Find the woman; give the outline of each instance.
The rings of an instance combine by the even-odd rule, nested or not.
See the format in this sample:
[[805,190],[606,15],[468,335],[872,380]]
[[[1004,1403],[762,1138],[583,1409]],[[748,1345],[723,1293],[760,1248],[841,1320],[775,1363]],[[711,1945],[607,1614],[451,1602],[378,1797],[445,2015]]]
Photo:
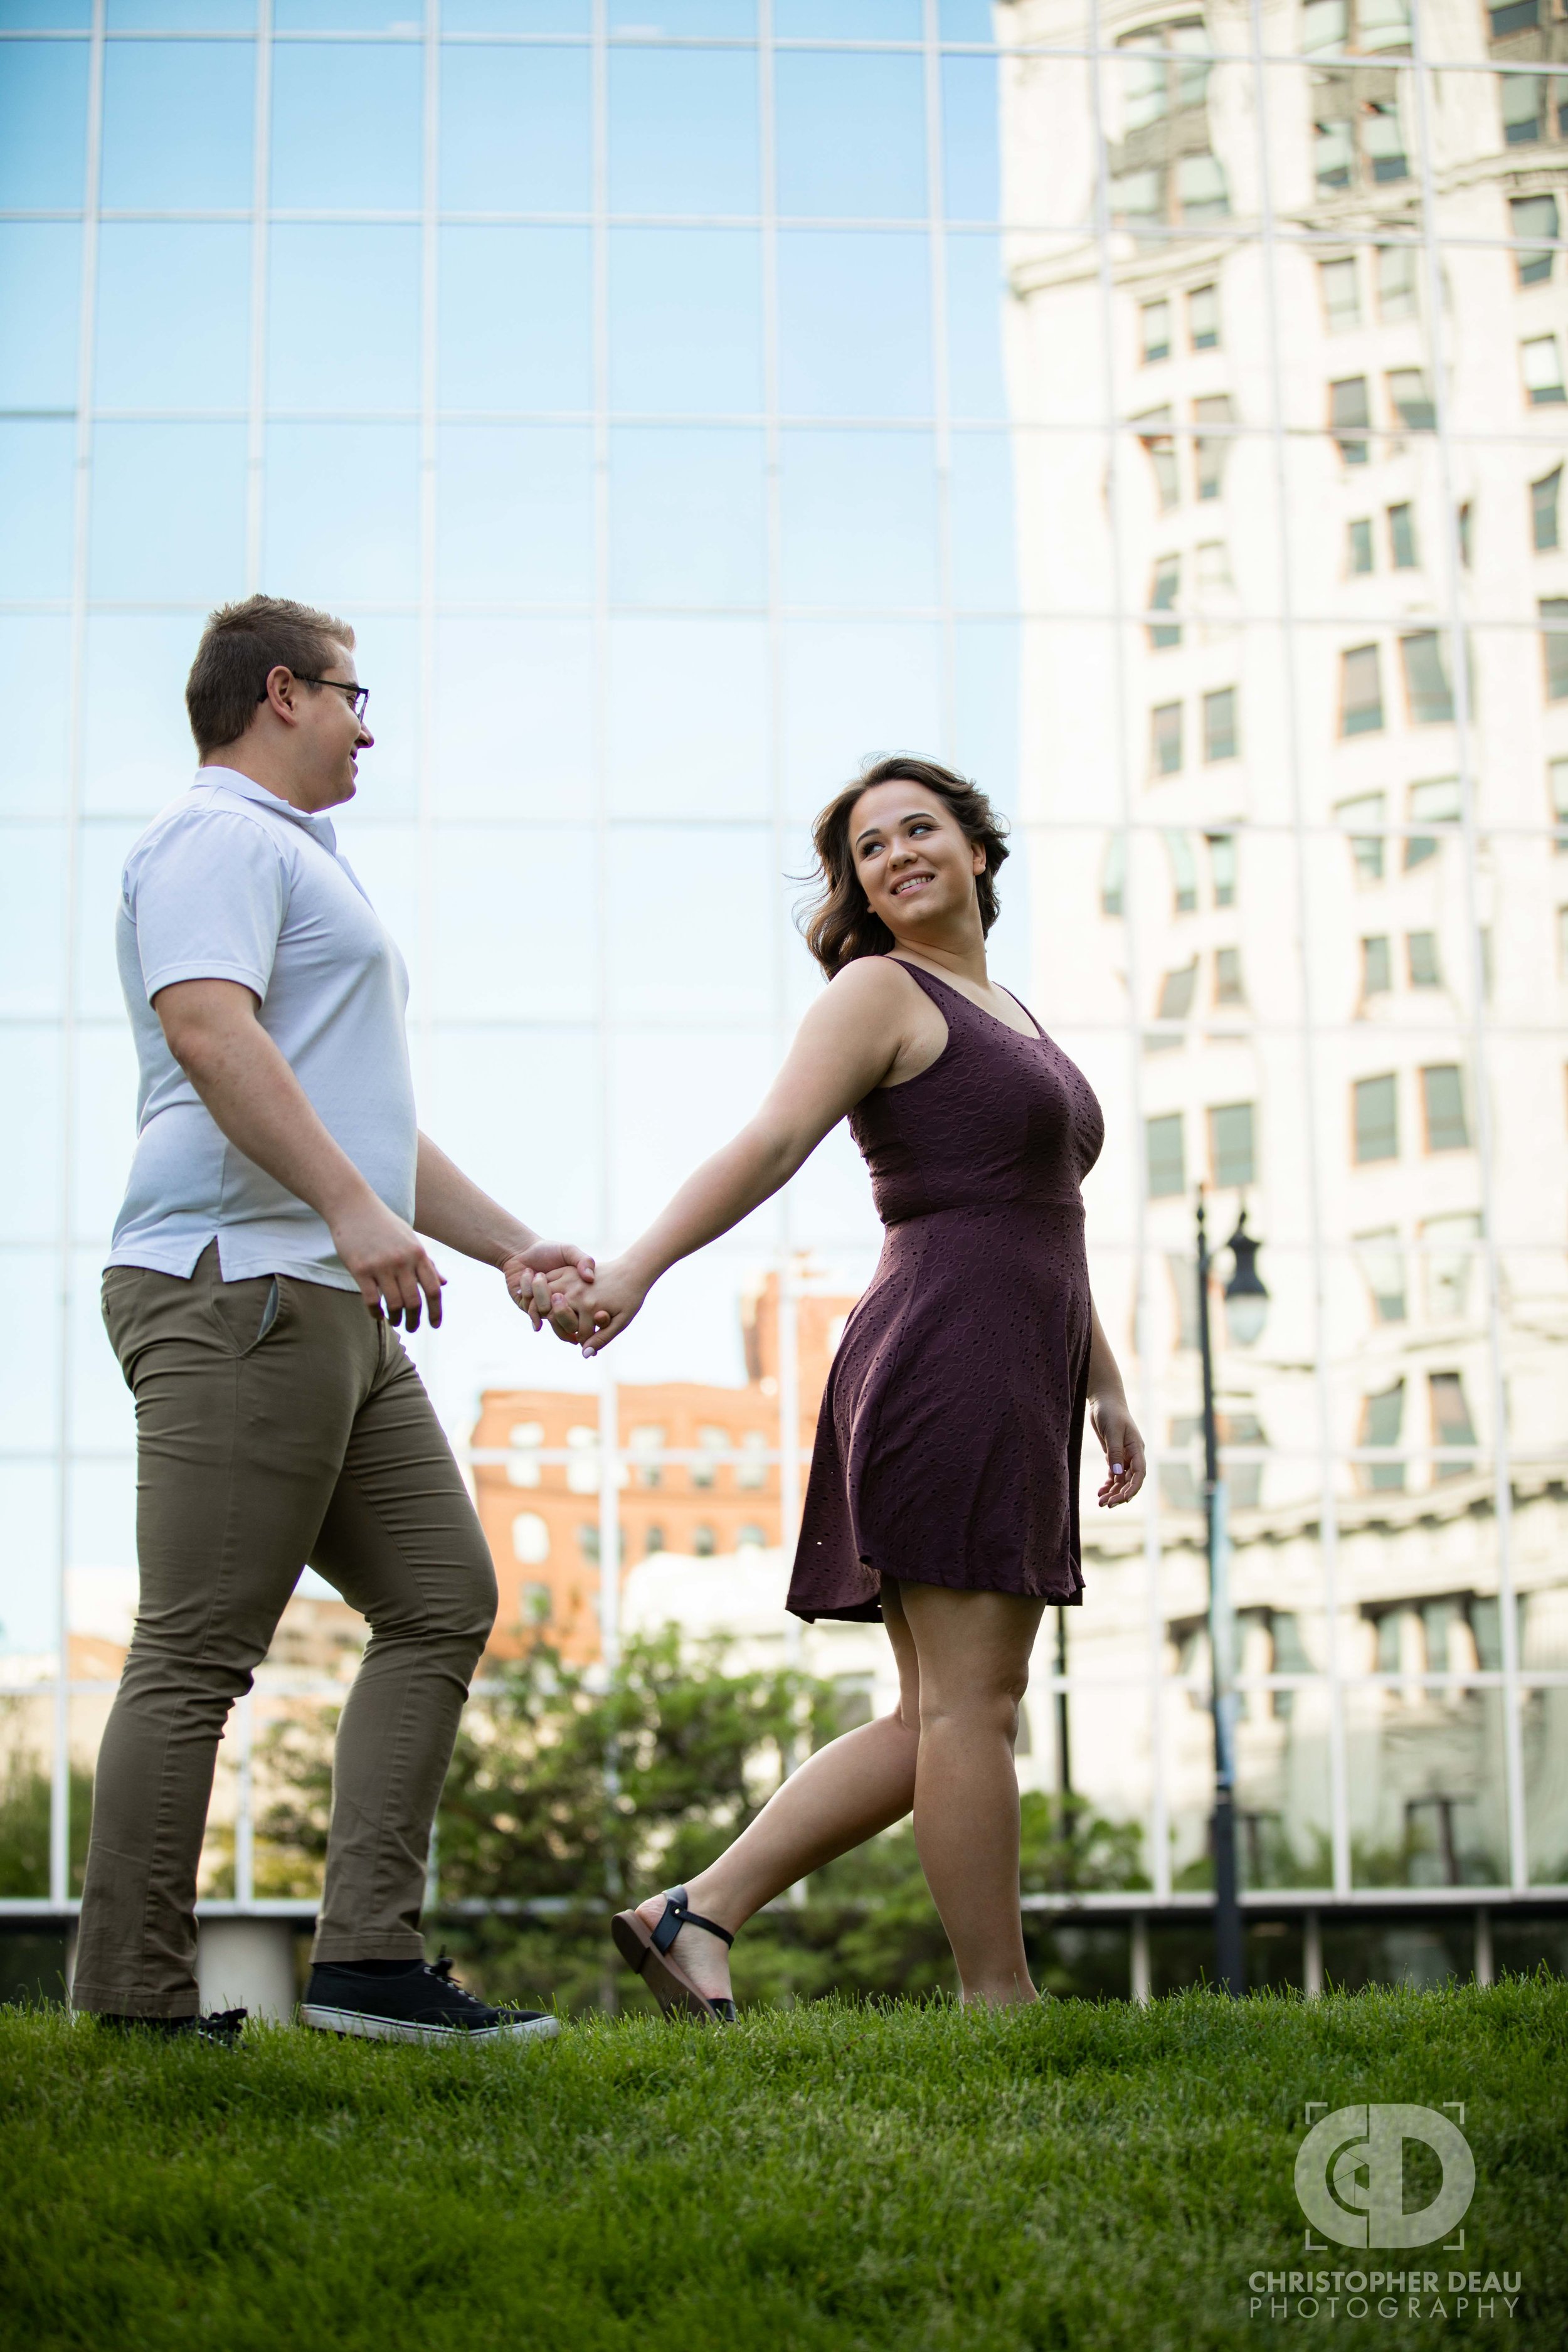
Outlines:
[[823,1398],[788,1606],[798,1616],[883,1620],[898,1663],[899,1706],[816,1752],[711,1868],[616,1919],[616,1946],[668,2011],[731,2018],[729,1946],[747,1918],[788,1886],[913,1811],[917,1848],[969,2002],[1033,2002],[1018,1899],[1019,1814],[1013,1750],[1031,1649],[1045,1605],[1080,1600],[1078,1467],[1086,1410],[1108,1457],[1100,1506],[1128,1502],[1143,1483],[1144,1452],[1089,1292],[1079,1181],[1097,1159],[1104,1133],[1097,1100],[1080,1072],[986,971],[985,939],[997,913],[994,877],[1008,850],[982,793],[934,762],[893,757],[871,768],[822,813],[813,832],[825,887],[805,935],[832,983],[807,1015],[772,1091],[752,1122],[691,1177],[640,1240],[595,1275],[508,1273],[519,1301],[595,1353],[626,1329],[658,1276],[773,1195],[846,1113],[868,1165],[887,1237],[875,1278],[850,1318]]

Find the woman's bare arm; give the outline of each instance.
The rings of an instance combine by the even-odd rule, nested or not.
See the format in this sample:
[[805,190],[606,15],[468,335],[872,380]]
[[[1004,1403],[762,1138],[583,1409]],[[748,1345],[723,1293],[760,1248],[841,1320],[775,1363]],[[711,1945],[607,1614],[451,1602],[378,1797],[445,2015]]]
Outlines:
[[[891,1071],[916,1011],[908,982],[883,959],[868,958],[852,964],[837,976],[804,1018],[784,1066],[754,1118],[689,1178],[647,1230],[620,1258],[601,1266],[592,1285],[577,1277],[541,1279],[534,1294],[548,1313],[575,1312],[577,1336],[589,1355],[608,1343],[630,1322],[654,1282],[673,1265],[728,1231],[784,1185],[832,1128]],[[529,1277],[508,1267],[512,1288]]]

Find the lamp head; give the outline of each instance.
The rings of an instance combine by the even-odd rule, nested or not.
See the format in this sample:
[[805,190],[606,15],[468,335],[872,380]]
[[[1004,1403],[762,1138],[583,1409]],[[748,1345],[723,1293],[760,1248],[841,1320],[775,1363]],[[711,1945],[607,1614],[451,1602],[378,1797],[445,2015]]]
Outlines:
[[1259,1243],[1247,1232],[1245,1206],[1227,1244],[1234,1259],[1233,1270],[1223,1294],[1228,1332],[1234,1343],[1244,1348],[1252,1345],[1261,1334],[1267,1318],[1269,1294],[1256,1268]]

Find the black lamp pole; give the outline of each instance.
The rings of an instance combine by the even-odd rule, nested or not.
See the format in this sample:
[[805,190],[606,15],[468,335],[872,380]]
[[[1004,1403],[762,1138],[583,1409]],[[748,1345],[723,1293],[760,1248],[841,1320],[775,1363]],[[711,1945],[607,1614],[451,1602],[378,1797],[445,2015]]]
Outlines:
[[1210,1317],[1211,1268],[1203,1192],[1199,1186],[1196,1214],[1198,1318],[1202,1370],[1205,1510],[1215,1759],[1215,1788],[1212,1830],[1215,1903],[1215,1958],[1218,1980],[1231,1995],[1246,1993],[1246,1974],[1237,1886],[1235,1798],[1235,1695],[1233,1684],[1233,1622],[1228,1583],[1229,1549],[1226,1486],[1219,1473]]

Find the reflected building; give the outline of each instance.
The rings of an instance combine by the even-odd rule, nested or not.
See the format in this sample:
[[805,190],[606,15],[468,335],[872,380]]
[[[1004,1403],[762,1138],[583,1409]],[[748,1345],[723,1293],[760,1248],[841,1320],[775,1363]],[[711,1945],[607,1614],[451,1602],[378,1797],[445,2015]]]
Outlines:
[[1142,1527],[1095,1528],[1072,1664],[1121,1695],[1076,1702],[1077,1755],[1106,1806],[1149,1820],[1155,1886],[1202,1884],[1211,1762],[1193,1226],[1194,1187],[1206,1186],[1216,1243],[1246,1206],[1272,1296],[1262,1334],[1218,1353],[1219,1409],[1234,1522],[1243,1867],[1253,1886],[1560,1885],[1568,1878],[1568,1655],[1564,985],[1568,961],[1568,602],[1562,506],[1568,84],[1564,27],[1544,9],[1428,0],[1269,0],[1250,11],[1024,0],[997,13],[1014,49],[1002,93],[1024,654],[1023,804],[1052,856],[1036,908],[1036,997],[1098,1084],[1125,1149],[1091,1181],[1090,1231],[1101,1313],[1137,1366],[1136,1404],[1161,1463]]

